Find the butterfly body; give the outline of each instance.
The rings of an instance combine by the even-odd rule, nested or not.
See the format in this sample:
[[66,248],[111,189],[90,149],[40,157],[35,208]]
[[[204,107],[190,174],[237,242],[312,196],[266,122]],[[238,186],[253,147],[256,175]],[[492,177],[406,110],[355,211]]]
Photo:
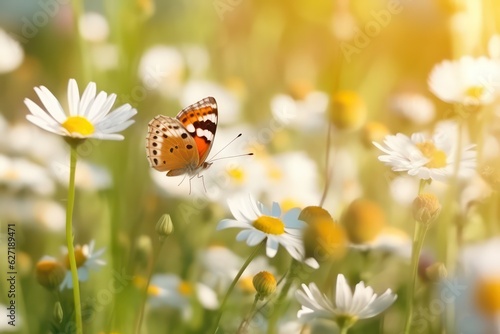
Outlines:
[[148,123],[148,134],[146,140],[146,148],[148,160],[152,168],[162,172],[167,172],[167,176],[187,175],[191,177],[197,175],[202,171],[210,167],[211,163],[206,161],[212,146],[217,127],[218,115],[217,105],[214,97],[207,97],[181,110],[175,118],[161,115],[155,117]]

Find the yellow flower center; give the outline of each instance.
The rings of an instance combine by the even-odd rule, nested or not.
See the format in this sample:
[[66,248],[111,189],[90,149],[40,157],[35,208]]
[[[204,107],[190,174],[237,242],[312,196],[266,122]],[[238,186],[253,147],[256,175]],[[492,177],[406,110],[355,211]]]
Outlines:
[[490,316],[494,316],[500,312],[500,277],[490,277],[488,278],[484,278],[478,281],[476,288],[475,295],[475,299],[478,309],[482,311],[485,315]]
[[270,167],[270,168],[268,171],[268,175],[271,180],[275,181],[279,181],[283,179],[283,175],[282,171],[278,168],[274,167]]
[[483,94],[485,90],[485,87],[483,86],[472,86],[466,89],[468,90],[465,91],[465,95],[470,98],[476,99],[480,99]]
[[192,294],[193,290],[193,288],[191,284],[187,282],[181,281],[178,287],[178,291],[181,295],[185,296],[189,296]]
[[241,185],[245,181],[246,177],[245,173],[244,172],[241,168],[232,168],[227,171],[232,180]]
[[84,136],[87,136],[93,134],[95,130],[93,124],[88,121],[85,117],[77,116],[71,116],[66,119],[66,120],[62,125],[70,134],[73,133],[78,133]]
[[159,287],[150,284],[147,289],[147,294],[153,296],[159,296],[161,292],[161,289]]
[[[83,265],[84,265],[87,259],[86,253],[85,255],[82,248],[80,245],[76,245],[74,250],[75,254],[76,264],[77,268],[79,268]],[[65,261],[66,266],[69,270],[70,267],[70,264],[68,255],[67,254]]]
[[426,167],[431,168],[442,168],[446,166],[447,157],[444,151],[437,149],[435,145],[431,142],[424,142],[420,143],[415,144],[420,150],[423,154],[423,155],[429,159],[429,161],[426,165]]
[[244,276],[246,277],[241,277],[238,283],[239,286],[242,291],[248,293],[253,293],[256,291],[253,285],[253,277],[251,276]]
[[253,226],[257,229],[267,234],[280,235],[284,233],[285,231],[285,226],[283,222],[279,219],[274,217],[266,216],[260,216],[258,219],[253,222]]

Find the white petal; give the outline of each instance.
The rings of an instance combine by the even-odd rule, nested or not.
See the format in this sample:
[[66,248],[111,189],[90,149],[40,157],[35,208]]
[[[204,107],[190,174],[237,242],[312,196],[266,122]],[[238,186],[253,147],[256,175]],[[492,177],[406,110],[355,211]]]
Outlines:
[[47,111],[54,119],[60,123],[63,123],[67,118],[64,112],[62,107],[56,97],[44,86],[34,88],[41,101],[45,107]]
[[101,116],[102,111],[103,112],[102,108],[105,103],[107,99],[107,95],[106,93],[101,91],[97,96],[93,102],[87,114],[86,113],[86,117],[92,124],[96,124],[95,123],[94,119],[99,116]]
[[278,250],[279,245],[278,241],[274,238],[270,236],[269,236],[266,243],[266,255],[271,258],[273,258],[276,254]]
[[364,319],[367,318],[372,317],[386,310],[397,298],[397,296],[393,294],[389,288],[385,293],[374,300],[363,312],[359,314],[360,319]]
[[247,240],[247,245],[252,246],[254,246],[258,244],[267,237],[266,236],[263,232],[253,230],[252,232],[254,233],[250,234]]
[[67,91],[68,96],[69,112],[71,116],[75,116],[78,115],[78,110],[80,99],[78,86],[75,79],[70,79],[68,83],[68,93]]
[[216,230],[220,230],[228,228],[248,228],[250,225],[247,223],[231,219],[225,219],[220,221],[216,228]]
[[94,82],[90,82],[87,86],[81,98],[79,108],[79,115],[82,116],[86,116],[91,105],[96,95],[96,85]]
[[29,99],[25,99],[24,102],[32,114],[37,117],[41,119],[46,123],[52,125],[61,124],[58,122],[41,108],[39,106]]
[[345,279],[344,275],[340,274],[337,276],[336,291],[336,307],[341,310],[349,310],[351,306],[352,298],[352,292],[350,288]]

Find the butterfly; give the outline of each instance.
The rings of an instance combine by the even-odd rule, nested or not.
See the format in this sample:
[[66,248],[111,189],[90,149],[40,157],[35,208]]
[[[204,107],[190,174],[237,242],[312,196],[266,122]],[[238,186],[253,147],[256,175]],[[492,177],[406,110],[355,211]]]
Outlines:
[[156,170],[162,172],[168,171],[166,175],[171,176],[187,175],[191,178],[200,174],[200,172],[210,167],[212,163],[206,161],[213,144],[214,137],[217,129],[218,117],[218,112],[216,100],[212,97],[207,97],[179,111],[175,118],[162,115],[158,115],[151,120],[148,125],[148,134],[146,140],[146,146],[147,156],[150,166]]

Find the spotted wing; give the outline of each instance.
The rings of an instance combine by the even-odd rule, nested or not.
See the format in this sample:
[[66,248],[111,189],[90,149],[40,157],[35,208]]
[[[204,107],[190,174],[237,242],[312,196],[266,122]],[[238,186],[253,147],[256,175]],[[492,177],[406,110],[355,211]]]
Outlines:
[[199,165],[203,164],[207,158],[212,146],[217,127],[218,119],[218,112],[216,100],[212,97],[207,97],[191,105],[180,111],[176,118],[183,124],[185,128],[194,140],[198,151],[199,159]]
[[146,139],[146,146],[147,156],[151,167],[159,171],[176,171],[169,175],[180,175],[184,173],[186,169],[192,168],[198,166],[199,158],[195,141],[182,124],[177,119],[161,115],[158,115],[148,123],[148,135]]

